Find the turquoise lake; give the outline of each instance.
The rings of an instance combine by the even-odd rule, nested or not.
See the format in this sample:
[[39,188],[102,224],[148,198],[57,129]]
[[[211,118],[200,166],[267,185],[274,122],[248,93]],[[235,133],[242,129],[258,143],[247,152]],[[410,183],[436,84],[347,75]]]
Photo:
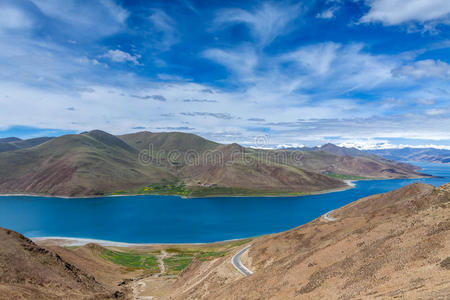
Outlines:
[[335,209],[363,197],[392,190],[414,182],[422,182],[437,186],[450,182],[450,165],[413,163],[422,167],[422,172],[440,177],[414,180],[382,180],[358,181],[355,188],[349,190],[324,194],[299,197],[229,197],[184,199],[176,196],[131,196],[70,199],[26,196],[0,196],[0,227],[12,229],[30,237],[41,237],[50,236],[97,239],[133,243],[202,243],[250,237],[287,230],[308,222],[331,210]]

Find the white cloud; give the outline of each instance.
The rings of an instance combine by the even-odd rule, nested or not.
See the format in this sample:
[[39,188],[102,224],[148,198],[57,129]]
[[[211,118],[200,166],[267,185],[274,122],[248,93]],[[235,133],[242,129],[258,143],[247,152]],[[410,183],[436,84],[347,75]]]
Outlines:
[[[83,131],[98,128],[118,134],[136,131],[134,127],[143,127],[151,131],[162,131],[166,128],[186,127],[194,133],[222,142],[233,142],[248,143],[261,134],[259,128],[269,129],[270,140],[271,144],[320,144],[328,141],[328,136],[337,136],[335,142],[370,139],[375,140],[380,137],[437,140],[448,140],[448,133],[450,129],[450,119],[444,114],[431,116],[420,114],[393,118],[385,117],[375,117],[381,112],[378,103],[359,103],[349,99],[340,99],[295,105],[285,101],[291,96],[284,94],[278,94],[259,89],[247,91],[217,91],[213,97],[217,102],[193,103],[183,101],[187,99],[206,99],[212,95],[206,91],[210,86],[187,82],[174,83],[146,82],[146,87],[135,85],[118,86],[105,84],[101,85],[89,84],[85,85],[84,91],[74,94],[63,91],[49,91],[40,87],[13,83],[3,80],[0,84],[0,101],[2,106],[0,117],[3,127],[17,124],[43,128],[60,128]],[[141,101],[136,99],[134,94],[138,89],[142,99],[153,99],[155,95],[163,95],[169,101]],[[248,120],[254,116],[265,117],[257,123]],[[364,118],[351,118],[353,113]],[[72,111],[66,110],[69,106],[77,109]]]
[[302,47],[293,52],[283,55],[282,60],[294,62],[299,66],[298,75],[304,77],[301,84],[305,86],[324,84],[330,89],[337,88],[350,90],[357,89],[367,89],[372,88],[387,81],[392,78],[391,71],[397,64],[396,60],[392,57],[380,55],[373,55],[363,51],[364,45],[360,44],[341,45],[336,43],[328,42]]
[[[54,25],[60,27],[58,29],[65,32],[68,36],[97,38],[115,33],[124,28],[127,19],[129,15],[128,11],[119,5],[113,0],[88,1],[86,4],[76,0],[64,0],[63,6],[59,0],[31,0],[41,11],[45,15],[51,18],[58,20],[60,23]],[[61,22],[65,27],[61,27]],[[101,25],[98,24],[101,19]]]
[[343,147],[352,148],[356,148],[360,150],[365,150],[388,149],[392,149],[413,148],[432,148],[439,149],[450,150],[450,146],[434,144],[423,144],[419,145],[403,144],[393,144],[388,141],[384,141],[368,139],[366,140],[360,140],[348,141],[338,144],[338,146]]
[[406,65],[400,67],[392,70],[392,75],[399,77],[404,76],[408,76],[416,78],[434,77],[441,78],[450,78],[450,66],[448,63],[437,60],[433,60],[429,59],[425,60],[417,61],[413,63]]
[[293,5],[288,5],[272,4],[266,2],[254,10],[250,11],[235,8],[231,9],[226,9],[219,11],[215,21],[216,25],[239,23],[247,24],[251,30],[252,35],[263,45],[269,44],[278,36],[284,34],[288,31],[287,25],[297,17],[299,16],[301,10],[299,4]]
[[226,67],[232,71],[245,80],[250,80],[253,75],[254,70],[258,63],[258,58],[255,52],[252,48],[242,47],[243,48],[231,49],[227,50],[217,49],[209,49],[204,51],[203,54],[206,58],[210,59]]
[[124,23],[127,19],[129,16],[129,12],[125,9],[119,5],[117,4],[112,0],[100,0],[100,2],[108,13],[118,22],[120,23]]
[[198,14],[200,13],[196,8],[194,4],[191,1],[187,0],[180,0],[181,4],[183,5],[190,10],[195,13]]
[[176,22],[168,15],[164,11],[160,9],[153,9],[152,13],[149,18],[153,25],[153,30],[160,34],[156,39],[158,41],[159,47],[163,50],[167,50],[173,45],[177,43],[179,39],[176,27]]
[[386,25],[396,25],[414,21],[423,23],[428,21],[437,20],[448,20],[450,12],[450,1],[446,0],[370,0],[367,2],[370,7],[370,11],[359,20],[363,23],[376,22],[381,22]]
[[413,99],[414,102],[418,104],[427,105],[431,105],[435,103],[436,102],[432,99],[426,98],[417,98]]
[[[283,12],[292,22],[299,11],[289,13],[287,7],[267,4],[251,11],[239,11],[240,19],[220,23],[245,23],[257,41],[229,48],[220,48],[216,42],[213,48],[201,52],[203,56],[222,65],[233,73],[227,82],[216,81],[217,85],[197,84],[170,72],[172,68],[154,70],[160,73],[155,80],[129,71],[141,61],[140,56],[127,48],[113,48],[102,56],[112,61],[130,63],[130,69],[112,64],[108,67],[103,60],[89,52],[87,40],[71,35],[60,35],[61,45],[51,40],[7,30],[0,35],[0,126],[23,125],[44,128],[57,128],[83,131],[98,128],[115,133],[132,132],[139,128],[155,131],[182,128],[218,141],[247,143],[254,140],[254,136],[269,132],[274,144],[321,143],[333,134],[342,139],[386,136],[397,137],[404,136],[427,139],[447,139],[450,126],[448,115],[436,113],[432,117],[423,110],[445,108],[450,98],[448,84],[442,84],[442,80],[426,81],[404,76],[393,77],[391,71],[411,61],[415,56],[402,56],[371,54],[364,44],[321,43],[302,46],[294,51],[287,53],[277,47],[278,54],[269,54],[261,48],[289,30],[289,21],[280,18],[280,11],[271,12],[268,8],[284,8]],[[94,13],[81,10],[80,21],[64,15],[70,11],[80,11],[77,2],[68,0],[68,7],[61,12],[48,12],[61,4],[54,1],[43,0],[42,3],[51,3],[56,6],[41,10],[52,17],[43,20],[87,34],[94,31],[90,38],[98,38],[109,32],[116,32],[125,25],[127,13],[113,13],[105,5],[113,1],[99,2],[90,8],[99,10]],[[161,41],[163,50],[179,38],[175,21],[162,11],[152,10],[150,18],[152,34],[156,33],[155,42]],[[413,115],[390,119],[383,116],[401,113],[391,107],[402,104],[397,99],[403,99],[404,103],[417,102],[436,105],[429,107],[413,106]],[[107,21],[104,27],[111,25],[117,31],[91,28],[93,18],[101,19],[103,12]],[[426,66],[432,69],[434,74],[439,74],[443,64],[435,62]],[[252,19],[271,14],[265,19],[266,25]],[[69,44],[66,40],[77,40],[77,45]],[[8,26],[16,28],[21,21]],[[384,101],[391,98],[396,101]]]
[[281,144],[276,146],[277,149],[296,148],[302,148],[306,146],[303,144],[295,143],[291,143],[293,144]]
[[140,57],[140,55],[132,55],[126,52],[117,49],[115,50],[110,50],[106,53],[101,56],[102,57],[107,58],[115,62],[131,62],[136,65],[140,64],[138,60]]
[[319,12],[316,16],[317,18],[326,19],[331,19],[335,17],[335,14],[339,8],[336,6],[329,8],[320,13]]
[[20,29],[27,28],[31,27],[32,23],[31,19],[27,16],[26,16],[24,12],[17,8],[3,5],[0,5],[0,30],[5,29]]
[[425,114],[431,116],[435,116],[440,115],[447,114],[449,113],[449,109],[443,108],[432,108],[434,109],[429,109],[425,111]]
[[169,81],[189,81],[192,79],[186,78],[185,78],[181,76],[170,74],[165,74],[161,73],[163,74],[157,74],[157,76],[160,80]]

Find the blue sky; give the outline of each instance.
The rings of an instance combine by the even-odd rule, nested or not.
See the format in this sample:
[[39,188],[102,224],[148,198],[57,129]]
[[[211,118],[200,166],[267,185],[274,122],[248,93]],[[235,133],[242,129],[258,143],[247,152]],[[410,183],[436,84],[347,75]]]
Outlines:
[[328,142],[365,148],[387,147],[403,145],[430,145],[450,147],[450,2],[446,0],[339,0],[283,1],[200,1],[50,0],[0,0],[0,136],[32,137],[42,135],[55,135],[100,129],[116,134],[140,131],[180,131],[194,133],[219,142],[233,142],[264,147],[283,145],[316,145]]

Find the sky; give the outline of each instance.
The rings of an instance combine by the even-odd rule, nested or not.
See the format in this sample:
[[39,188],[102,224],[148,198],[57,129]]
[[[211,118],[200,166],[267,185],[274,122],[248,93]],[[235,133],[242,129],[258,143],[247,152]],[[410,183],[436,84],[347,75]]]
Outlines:
[[168,1],[118,0],[0,0],[0,137],[13,136],[24,138],[59,135],[99,129],[115,134],[121,134],[147,130],[152,132],[179,131],[193,133],[218,142],[260,147],[313,146],[329,142],[363,149],[401,147],[408,145],[450,148],[450,0],[386,0],[210,1],[176,0]]

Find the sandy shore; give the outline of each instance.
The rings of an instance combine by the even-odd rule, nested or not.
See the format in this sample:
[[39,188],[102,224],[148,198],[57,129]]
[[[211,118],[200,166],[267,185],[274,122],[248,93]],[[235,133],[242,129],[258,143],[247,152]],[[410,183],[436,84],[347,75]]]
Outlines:
[[82,246],[87,244],[92,243],[98,244],[104,246],[131,247],[149,245],[151,244],[141,244],[129,243],[119,242],[104,240],[85,238],[81,238],[59,237],[36,237],[30,239],[36,242],[45,242],[49,244],[52,244],[60,246]]
[[344,180],[344,181],[348,186],[352,187],[356,187],[356,183],[354,183],[358,180]]
[[[234,239],[221,241],[201,243],[133,243],[119,242],[106,240],[85,238],[58,237],[51,236],[47,237],[39,237],[29,238],[33,241],[37,243],[44,243],[48,245],[61,246],[83,246],[87,244],[92,243],[98,244],[103,246],[120,247],[134,247],[157,246],[162,246],[185,245],[205,245],[218,244],[241,240],[241,239]],[[242,238],[243,239],[247,238]]]

